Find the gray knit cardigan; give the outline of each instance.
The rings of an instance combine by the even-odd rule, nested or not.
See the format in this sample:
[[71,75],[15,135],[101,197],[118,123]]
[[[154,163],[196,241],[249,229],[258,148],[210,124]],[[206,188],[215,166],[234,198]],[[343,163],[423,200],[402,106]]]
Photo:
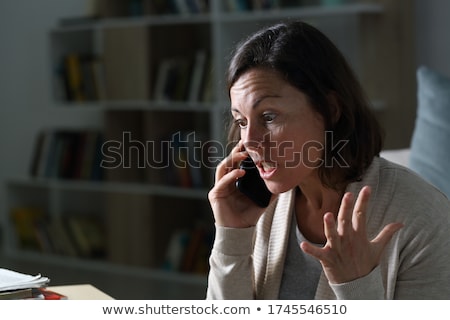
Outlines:
[[[361,181],[350,184],[347,189],[356,195],[365,184],[371,186],[372,193],[367,214],[367,230],[369,238],[373,238],[386,224],[393,222],[402,222],[405,226],[394,235],[386,248],[379,265],[368,275],[350,282],[336,285],[330,284],[322,272],[315,295],[315,299],[450,299],[450,202],[442,193],[408,169],[376,156]],[[278,299],[289,233],[290,220],[294,199],[294,190],[279,195],[278,199],[267,209],[255,227],[240,229],[216,227],[216,236],[210,259],[210,269],[208,280],[207,299]]]

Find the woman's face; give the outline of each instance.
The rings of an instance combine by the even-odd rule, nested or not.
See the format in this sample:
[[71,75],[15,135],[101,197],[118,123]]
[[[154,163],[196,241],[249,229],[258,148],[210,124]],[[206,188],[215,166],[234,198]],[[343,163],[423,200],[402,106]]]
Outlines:
[[246,149],[256,164],[261,176],[272,193],[280,193],[317,179],[317,167],[322,164],[322,156],[324,148],[325,134],[324,124],[321,116],[313,110],[306,95],[285,81],[278,73],[263,69],[251,69],[241,76],[230,89],[231,105],[231,111],[235,122],[240,128],[240,135]]

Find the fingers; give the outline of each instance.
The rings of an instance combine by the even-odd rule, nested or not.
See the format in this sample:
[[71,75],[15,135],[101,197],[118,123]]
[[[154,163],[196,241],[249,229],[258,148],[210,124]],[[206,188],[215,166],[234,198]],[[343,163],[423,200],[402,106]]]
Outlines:
[[304,242],[301,242],[300,247],[305,253],[310,255],[321,261],[325,259],[326,258],[325,254],[324,249],[316,246],[306,241],[302,241]]
[[236,180],[244,175],[245,175],[245,170],[239,169],[234,169],[220,178],[220,179],[216,181],[214,189],[219,190],[229,191],[233,189],[235,189],[235,184]]
[[325,247],[320,247],[312,244],[304,240],[300,245],[301,249],[306,253],[322,261],[327,259],[328,249],[336,250],[340,250],[340,238],[336,226],[336,220],[334,219],[334,215],[330,212],[325,214],[323,219],[324,223],[324,231],[327,241]]
[[353,204],[354,198],[352,194],[348,193],[344,194],[343,198],[341,202],[341,206],[338,215],[338,232],[343,235],[347,234],[351,232],[355,231],[363,235],[366,233],[366,213],[368,209],[368,205],[371,193],[370,187],[366,186],[361,189],[359,193],[355,204]]
[[218,165],[216,170],[215,177],[216,182],[218,181],[227,174],[233,170],[239,168],[239,163],[247,157],[248,153],[243,149],[243,144],[241,140],[232,150],[228,156]]
[[339,249],[340,245],[339,233],[338,232],[336,225],[336,221],[333,214],[329,212],[324,215],[323,219],[324,223],[324,233],[327,240],[327,244],[332,248]]
[[368,205],[371,194],[371,188],[368,186],[364,186],[361,190],[359,194],[353,211],[352,224],[355,231],[361,234],[366,235],[366,214],[368,209]]
[[357,279],[368,274],[376,266],[380,263],[380,258],[386,247],[396,233],[403,227],[403,223],[391,223],[383,227],[376,237],[370,240],[366,231],[366,217],[369,205],[369,201],[371,194],[371,188],[366,186],[361,189],[355,203],[351,193],[345,193],[341,201],[341,204],[336,219],[334,214],[330,212],[326,213],[323,218],[324,228],[324,233],[326,240],[325,246],[319,247],[306,241],[300,244],[301,249],[306,253],[318,259],[321,263],[327,279],[332,283],[342,283]]
[[339,234],[343,235],[345,234],[349,234],[352,230],[352,224],[353,202],[353,196],[352,194],[348,192],[349,193],[345,193],[341,201],[341,205],[338,213],[337,220],[337,230]]

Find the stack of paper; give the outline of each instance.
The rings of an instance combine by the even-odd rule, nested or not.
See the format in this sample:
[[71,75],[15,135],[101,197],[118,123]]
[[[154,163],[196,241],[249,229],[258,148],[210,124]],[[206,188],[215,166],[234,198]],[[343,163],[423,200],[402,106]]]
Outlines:
[[37,275],[30,275],[21,273],[7,269],[0,268],[0,291],[8,291],[20,289],[45,287],[49,283],[50,279],[39,274]]

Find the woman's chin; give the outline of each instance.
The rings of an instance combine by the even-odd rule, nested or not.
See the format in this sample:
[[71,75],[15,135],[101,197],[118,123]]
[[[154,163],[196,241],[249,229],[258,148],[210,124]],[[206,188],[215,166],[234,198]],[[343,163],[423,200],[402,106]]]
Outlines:
[[266,185],[269,190],[272,194],[280,194],[288,191],[292,189],[294,187],[287,186],[284,184],[277,183],[272,181],[266,181]]

